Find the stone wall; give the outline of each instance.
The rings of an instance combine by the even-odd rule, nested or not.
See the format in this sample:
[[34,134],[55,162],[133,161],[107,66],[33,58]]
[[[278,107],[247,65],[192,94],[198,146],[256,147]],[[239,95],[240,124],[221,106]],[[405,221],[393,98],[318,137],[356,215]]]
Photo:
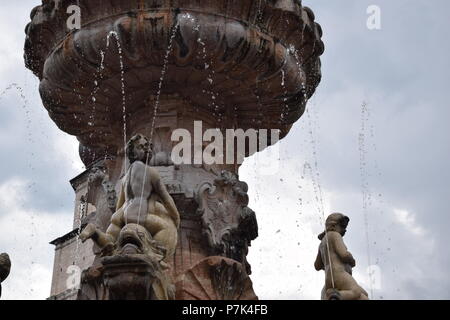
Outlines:
[[[93,243],[91,242],[81,243],[75,235],[63,242],[56,244],[55,253],[50,299],[57,298],[58,300],[70,298],[75,299],[76,295],[63,296],[69,291],[79,286],[79,282],[81,271],[91,266],[94,261],[95,256],[93,252]],[[71,266],[76,266],[77,268],[71,268]]]

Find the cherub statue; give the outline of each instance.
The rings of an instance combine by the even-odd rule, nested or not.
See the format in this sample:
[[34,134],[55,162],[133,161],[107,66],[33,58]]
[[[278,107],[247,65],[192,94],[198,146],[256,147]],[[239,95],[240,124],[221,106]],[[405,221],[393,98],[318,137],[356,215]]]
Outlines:
[[177,232],[180,222],[180,216],[173,200],[160,177],[158,171],[148,165],[148,161],[152,158],[152,146],[147,137],[138,134],[131,138],[126,147],[126,154],[130,162],[129,168],[122,182],[121,189],[118,199],[116,211],[112,216],[106,233],[98,230],[94,224],[88,224],[79,236],[83,242],[90,238],[102,249],[103,255],[111,255],[118,247],[122,247],[127,243],[135,246],[138,254],[148,253],[149,249],[148,242],[153,240],[163,256],[162,260],[166,261],[174,253],[177,242]]
[[4,253],[0,254],[0,298],[1,296],[1,284],[8,276],[10,272],[11,264],[10,258],[9,258],[8,254]]
[[352,276],[352,268],[355,267],[355,260],[344,244],[343,240],[349,220],[348,216],[338,213],[332,213],[326,220],[326,231],[322,232],[318,237],[321,242],[315,263],[315,267],[316,271],[325,270],[325,285],[322,291],[322,300],[368,300],[368,293],[361,287],[357,283]]

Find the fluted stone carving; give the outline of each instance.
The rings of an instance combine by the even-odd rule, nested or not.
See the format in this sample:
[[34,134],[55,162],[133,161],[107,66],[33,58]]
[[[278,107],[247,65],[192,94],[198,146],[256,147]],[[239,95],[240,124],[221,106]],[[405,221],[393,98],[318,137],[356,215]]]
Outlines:
[[177,283],[177,287],[176,298],[182,300],[258,300],[254,292],[252,287],[252,283],[248,275],[243,268],[242,265],[231,259],[217,256],[211,256],[199,262],[184,274]]
[[201,185],[198,192],[199,212],[202,217],[203,228],[213,255],[222,255],[231,258],[244,264],[248,274],[251,274],[250,267],[246,260],[247,251],[251,241],[255,239],[258,235],[258,228],[255,214],[251,209],[247,207],[249,201],[247,193],[248,187],[246,183],[239,181],[236,175],[227,171],[223,171],[220,177],[215,179],[213,184],[207,182]]

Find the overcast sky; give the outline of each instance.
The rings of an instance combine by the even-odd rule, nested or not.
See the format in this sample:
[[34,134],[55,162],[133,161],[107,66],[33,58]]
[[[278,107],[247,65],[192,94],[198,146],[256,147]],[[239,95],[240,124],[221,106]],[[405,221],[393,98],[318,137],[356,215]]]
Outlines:
[[[257,166],[269,157],[266,152],[245,161],[239,177],[249,184],[250,206],[257,214],[261,234],[253,243],[249,254],[255,291],[263,299],[319,299],[324,279],[323,272],[316,272],[313,267],[319,241],[316,236],[323,230],[322,216],[338,210],[351,218],[345,242],[358,262],[353,275],[371,294],[373,299],[450,299],[448,232],[450,214],[447,203],[449,198],[450,129],[447,124],[450,118],[448,97],[450,48],[448,34],[450,5],[447,0],[304,0],[303,4],[311,7],[323,29],[326,49],[322,59],[322,82],[308,106],[308,112],[294,126],[289,136],[280,143],[280,171],[275,175],[262,175]],[[38,81],[23,65],[24,30],[31,9],[40,2],[36,0],[8,1],[0,0],[0,252],[9,252],[13,263],[11,275],[3,285],[3,299],[44,299],[49,296],[54,248],[47,243],[71,230],[74,196],[68,181],[84,169],[78,156],[76,139],[58,130],[45,112],[38,93]],[[368,30],[366,8],[372,4],[381,7],[381,30]],[[369,285],[368,264],[375,265],[374,283]],[[364,211],[363,198],[368,199]],[[13,88],[1,93],[14,83]]]

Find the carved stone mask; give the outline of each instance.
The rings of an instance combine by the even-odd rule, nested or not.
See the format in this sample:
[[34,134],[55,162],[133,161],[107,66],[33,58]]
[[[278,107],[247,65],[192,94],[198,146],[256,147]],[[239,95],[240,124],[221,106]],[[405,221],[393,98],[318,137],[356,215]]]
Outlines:
[[135,224],[130,223],[123,227],[120,233],[117,243],[118,247],[117,248],[118,252],[128,254],[143,254],[147,253],[150,249],[148,248],[152,245],[151,240],[151,236],[147,230],[143,226]]

